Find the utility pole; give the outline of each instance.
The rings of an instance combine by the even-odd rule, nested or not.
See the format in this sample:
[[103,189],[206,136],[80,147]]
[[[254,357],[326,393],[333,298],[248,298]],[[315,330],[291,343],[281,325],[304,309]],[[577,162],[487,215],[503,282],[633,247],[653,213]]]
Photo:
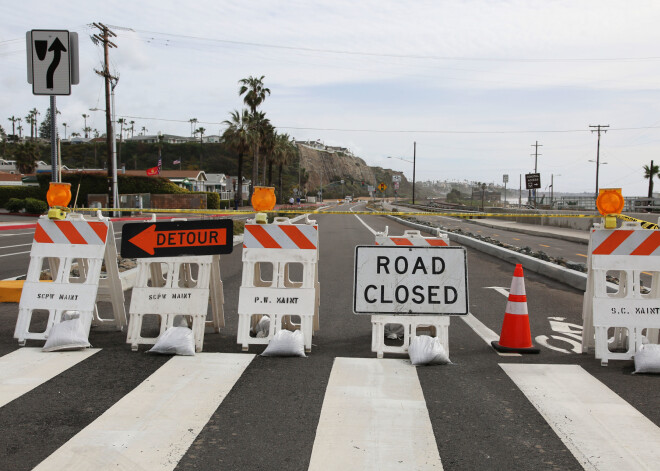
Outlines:
[[[535,155],[535,162],[534,173],[538,173],[537,169],[538,157],[538,156],[542,154],[538,154],[538,147],[543,147],[538,142],[537,140],[531,147],[535,147],[535,153],[530,155]],[[537,205],[536,204],[536,189],[532,190],[533,194],[534,208],[536,209]]]
[[109,207],[115,208],[114,193],[115,195],[113,177],[114,173],[113,146],[113,137],[114,133],[111,115],[110,81],[118,79],[111,75],[109,69],[109,49],[118,47],[109,39],[117,35],[107,27],[101,23],[93,23],[93,26],[100,30],[100,34],[96,34],[92,35],[93,41],[97,44],[102,42],[104,50],[104,66],[103,71],[94,70],[99,75],[104,77],[105,88],[106,133],[107,155],[107,171]]
[[599,164],[600,166],[599,155],[600,141],[601,131],[606,133],[609,125],[602,125],[589,125],[592,133],[597,132],[598,139],[597,140],[597,148],[596,171],[596,186],[595,197],[598,198],[599,190]]

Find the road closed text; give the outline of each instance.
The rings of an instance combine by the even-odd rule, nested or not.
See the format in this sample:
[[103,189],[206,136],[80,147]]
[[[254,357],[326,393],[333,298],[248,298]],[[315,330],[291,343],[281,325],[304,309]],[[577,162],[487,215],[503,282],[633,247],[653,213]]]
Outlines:
[[356,247],[354,303],[355,314],[393,313],[406,314],[467,314],[467,276],[465,250],[460,247],[393,247],[376,246],[372,247]]

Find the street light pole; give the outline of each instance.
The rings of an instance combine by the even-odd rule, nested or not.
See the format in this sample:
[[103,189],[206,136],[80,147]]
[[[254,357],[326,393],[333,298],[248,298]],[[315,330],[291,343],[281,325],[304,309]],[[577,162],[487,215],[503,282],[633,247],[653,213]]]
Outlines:
[[412,194],[412,203],[414,206],[415,202],[415,179],[416,159],[416,142],[414,142],[413,163],[413,173]]
[[415,204],[415,180],[416,174],[415,176],[416,166],[416,142],[414,142],[413,159],[413,161],[412,161],[398,157],[395,157],[389,156],[386,158],[394,158],[413,164],[413,171],[412,192],[412,204]]

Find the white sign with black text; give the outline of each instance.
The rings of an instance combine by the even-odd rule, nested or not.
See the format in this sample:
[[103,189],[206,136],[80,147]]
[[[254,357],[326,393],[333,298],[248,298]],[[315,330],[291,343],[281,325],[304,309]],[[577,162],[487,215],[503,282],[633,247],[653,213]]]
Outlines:
[[355,314],[393,314],[412,315],[416,314],[461,315],[468,315],[467,265],[466,250],[462,247],[431,247],[357,246],[355,251],[354,298],[353,309]]

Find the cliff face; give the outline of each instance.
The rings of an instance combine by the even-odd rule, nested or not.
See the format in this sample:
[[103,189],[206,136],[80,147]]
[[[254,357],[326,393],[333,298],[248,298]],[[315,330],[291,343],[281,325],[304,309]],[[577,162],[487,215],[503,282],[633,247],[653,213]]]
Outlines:
[[312,190],[321,186],[340,179],[349,179],[358,182],[363,181],[368,184],[374,184],[376,177],[372,168],[368,166],[365,161],[360,158],[351,156],[345,154],[315,149],[302,144],[297,144],[299,150],[301,155],[301,167],[305,169],[309,176],[307,184],[307,189]]

